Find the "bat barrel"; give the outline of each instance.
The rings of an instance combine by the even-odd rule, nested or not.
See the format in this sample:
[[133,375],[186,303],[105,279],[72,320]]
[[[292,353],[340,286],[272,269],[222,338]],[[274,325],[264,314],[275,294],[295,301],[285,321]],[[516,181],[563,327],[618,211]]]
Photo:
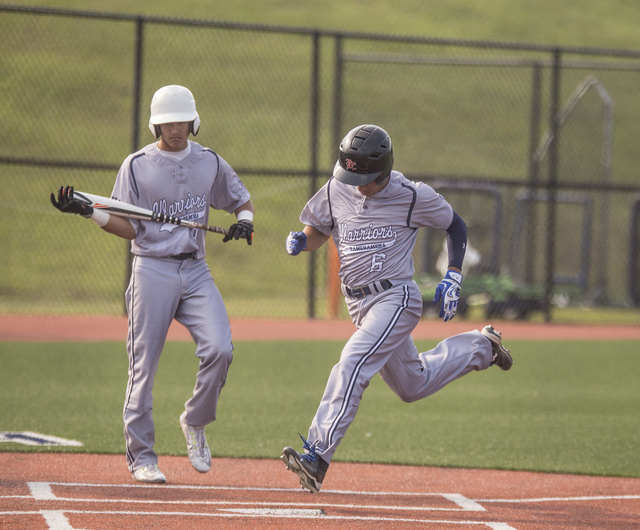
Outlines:
[[116,200],[79,191],[74,191],[74,198],[78,201],[116,216],[126,217],[136,219],[149,220],[161,223],[167,223],[199,229],[227,235],[229,231],[224,229],[190,221],[185,221],[180,218],[162,213],[153,211],[126,203]]

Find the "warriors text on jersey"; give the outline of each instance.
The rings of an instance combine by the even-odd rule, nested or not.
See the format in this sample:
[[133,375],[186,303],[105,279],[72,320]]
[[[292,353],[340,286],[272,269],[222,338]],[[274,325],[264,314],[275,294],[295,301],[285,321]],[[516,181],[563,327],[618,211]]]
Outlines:
[[428,185],[410,181],[399,172],[392,170],[389,182],[386,187],[371,197],[364,197],[355,186],[347,185],[334,178],[330,179],[305,206],[300,217],[302,223],[312,226],[325,235],[331,235],[339,252],[341,265],[339,273],[342,283],[349,286],[360,286],[384,279],[410,280],[415,272],[411,254],[416,242],[418,228],[427,226],[445,231],[452,222],[453,211],[448,202]]

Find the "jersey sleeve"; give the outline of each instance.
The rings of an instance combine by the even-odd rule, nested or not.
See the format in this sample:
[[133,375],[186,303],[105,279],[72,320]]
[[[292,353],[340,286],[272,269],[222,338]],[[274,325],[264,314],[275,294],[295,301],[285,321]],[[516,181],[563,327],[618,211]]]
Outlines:
[[331,235],[333,229],[334,223],[331,213],[331,208],[328,190],[331,181],[329,181],[307,202],[300,215],[300,221],[306,225],[311,226],[320,232],[325,235]]
[[[129,156],[123,163],[120,168],[112,191],[111,198],[132,205],[139,206],[139,201],[136,184],[131,170],[132,156]],[[128,219],[137,235],[140,228],[140,220],[126,218]]]
[[430,227],[438,229],[445,230],[449,227],[453,219],[453,209],[443,196],[438,193],[432,188],[424,183],[414,183],[416,192],[416,199],[411,216],[410,227]]
[[229,213],[233,213],[238,207],[250,200],[250,194],[239,177],[233,169],[223,158],[216,154],[218,163],[216,177],[213,184],[210,199],[210,204],[214,209],[223,210]]

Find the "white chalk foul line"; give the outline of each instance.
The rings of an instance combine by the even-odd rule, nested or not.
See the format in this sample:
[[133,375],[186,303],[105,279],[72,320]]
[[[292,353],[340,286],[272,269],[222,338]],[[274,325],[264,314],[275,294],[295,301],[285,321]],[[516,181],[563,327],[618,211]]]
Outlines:
[[[167,504],[249,504],[273,505],[273,502],[211,501],[171,501],[163,500],[159,501],[130,499],[90,499],[57,497],[50,486],[55,486],[95,488],[139,488],[164,490],[168,489],[191,490],[225,490],[275,492],[289,492],[307,496],[306,492],[302,492],[297,488],[266,488],[244,487],[172,485],[152,486],[141,484],[106,484],[51,482],[27,482],[31,495],[18,495],[0,496],[0,498],[32,498],[38,500],[52,500],[76,502],[127,502],[134,503]],[[323,493],[331,493],[343,495],[400,496],[436,496],[445,498],[457,504],[464,511],[487,511],[478,503],[531,503],[608,500],[633,500],[640,499],[640,495],[611,495],[533,498],[497,499],[469,499],[459,494],[437,493],[381,492],[366,492],[342,490],[323,490]],[[330,504],[322,503],[323,506],[355,508],[365,508],[410,509],[405,506],[387,506],[373,505],[369,506],[346,504]],[[411,510],[457,510],[446,508],[417,507],[410,507]],[[297,502],[295,506],[315,506],[317,502],[301,503]]]
[[280,514],[273,510],[257,510],[251,513],[244,509],[241,514],[231,512],[225,513],[167,512],[137,511],[93,511],[71,510],[41,510],[39,511],[22,511],[0,512],[2,516],[19,515],[41,515],[45,518],[50,530],[81,530],[72,527],[65,514],[124,516],[186,517],[226,518],[239,517],[237,518],[255,517],[309,519],[382,522],[405,522],[410,523],[466,525],[485,526],[493,530],[517,530],[505,523],[497,522],[434,520],[407,518],[375,517],[371,516],[347,516],[327,515],[318,510],[314,510],[309,513],[286,513],[284,509]]
[[[114,499],[62,497],[54,495],[51,485],[79,487],[85,486],[98,487],[105,485],[89,484],[49,483],[45,482],[27,482],[28,486],[34,499],[39,500],[51,500],[81,503],[115,503],[181,505],[206,505],[213,506],[228,505],[251,506],[273,506],[277,502],[245,501],[223,500],[219,501],[195,500],[171,500],[129,499],[124,498]],[[395,511],[487,511],[481,505],[458,494],[443,494],[430,493],[419,496],[433,496],[445,498],[455,504],[458,508],[414,506],[344,504],[322,503],[323,507],[338,508],[371,509]],[[319,502],[287,502],[288,506],[302,507],[315,506]],[[206,489],[211,490],[220,489],[216,487],[198,487],[180,486],[179,489]],[[152,486],[153,489],[162,490],[171,488],[167,486]],[[109,487],[131,487],[128,485],[112,485]],[[226,489],[245,490],[244,488],[222,488]],[[262,491],[273,491],[265,487]],[[394,493],[387,493],[387,495],[397,495]],[[342,491],[345,495],[351,492]],[[254,488],[245,488],[251,491]]]
[[477,502],[488,503],[534,503],[555,502],[578,501],[610,500],[640,499],[640,495],[612,495],[608,496],[590,496],[568,497],[531,498],[527,499],[478,499]]
[[270,515],[284,517],[324,517],[328,514],[321,509],[304,510],[298,509],[292,509],[288,508],[284,509],[273,509],[275,508],[261,509],[256,508],[248,509],[232,508],[234,509],[223,509],[219,511],[234,513],[259,516],[262,515]]
[[62,511],[54,511],[42,510],[40,513],[44,518],[50,530],[82,530],[80,529],[74,529],[71,525],[67,518]]
[[[318,503],[287,502],[287,508],[273,508],[278,501],[273,502],[215,501],[178,501],[127,499],[88,499],[59,497],[53,492],[52,485],[79,487],[140,488],[194,490],[224,490],[278,492],[283,491],[300,493],[299,489],[169,485],[159,486],[116,484],[111,485],[55,482],[27,482],[31,496],[0,496],[0,498],[32,498],[36,500],[47,501],[123,503],[206,505],[252,506],[248,508],[232,507],[219,509],[214,513],[182,512],[123,511],[43,510],[29,512],[8,511],[0,512],[0,515],[26,515],[31,514],[43,516],[50,530],[81,530],[72,527],[64,514],[124,515],[182,516],[205,517],[261,517],[360,521],[404,522],[428,524],[480,525],[496,530],[516,530],[504,522],[496,522],[431,520],[401,517],[328,515],[322,508],[317,508]],[[425,511],[429,510],[462,511],[487,511],[478,503],[532,503],[611,500],[633,500],[640,499],[640,495],[612,495],[507,499],[478,499],[472,500],[458,494],[431,493],[383,492],[369,492],[334,490],[323,492],[341,495],[402,496],[437,496],[445,498],[456,504],[459,508],[448,508],[372,505],[336,504],[321,503],[323,508],[342,508]]]
[[57,498],[53,492],[50,483],[42,482],[26,482],[29,489],[33,498],[37,500],[54,500]]

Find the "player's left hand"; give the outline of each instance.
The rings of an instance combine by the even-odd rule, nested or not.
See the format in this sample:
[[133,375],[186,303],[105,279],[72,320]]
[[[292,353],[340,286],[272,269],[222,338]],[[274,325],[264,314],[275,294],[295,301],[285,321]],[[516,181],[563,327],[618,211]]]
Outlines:
[[460,296],[461,283],[463,278],[462,274],[458,272],[449,270],[438,285],[435,292],[433,303],[441,302],[439,316],[446,322],[454,318],[455,313],[457,309]]
[[223,242],[231,241],[229,240],[233,239],[237,240],[240,239],[246,239],[248,245],[252,245],[253,231],[253,222],[246,220],[241,220],[234,224],[229,228],[229,234],[224,236]]
[[74,189],[72,186],[60,187],[58,193],[58,197],[57,202],[53,193],[51,193],[50,199],[54,207],[64,213],[71,213],[78,214],[89,219],[93,213],[93,208],[86,204],[79,202],[74,199]]

